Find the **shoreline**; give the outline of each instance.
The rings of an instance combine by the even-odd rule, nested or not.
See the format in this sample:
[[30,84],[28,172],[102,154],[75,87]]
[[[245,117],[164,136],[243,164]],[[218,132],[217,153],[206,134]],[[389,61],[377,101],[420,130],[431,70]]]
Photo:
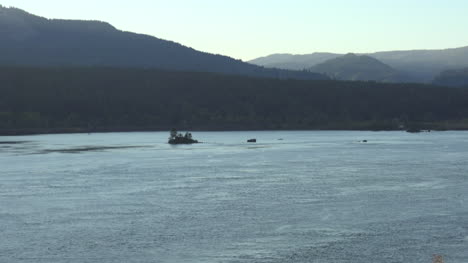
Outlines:
[[[90,130],[83,128],[54,128],[44,129],[41,128],[37,129],[0,129],[0,136],[26,136],[37,135],[60,134],[64,134],[109,133],[142,132],[169,132],[172,128],[102,128]],[[228,128],[210,128],[207,127],[203,128],[180,128],[180,130],[185,130],[193,132],[219,132],[242,131],[370,131],[375,132],[394,131],[409,132],[405,129],[384,129],[358,128],[350,128],[341,127],[343,128],[331,127],[309,128],[280,128],[278,129],[261,127],[251,128],[246,127]],[[443,131],[468,131],[468,127],[457,126],[444,127],[427,127],[421,128],[421,132],[430,131],[442,132]]]

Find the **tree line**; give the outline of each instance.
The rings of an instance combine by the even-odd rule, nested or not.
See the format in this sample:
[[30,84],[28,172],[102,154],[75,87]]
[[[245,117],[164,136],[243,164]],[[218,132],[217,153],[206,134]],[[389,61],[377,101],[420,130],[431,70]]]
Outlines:
[[13,134],[45,132],[156,130],[168,130],[175,128],[186,130],[240,130],[263,129],[344,129],[393,130],[412,125],[435,129],[468,129],[468,89],[443,87],[419,84],[388,84],[372,82],[354,82],[323,80],[284,80],[236,76],[208,73],[179,72],[147,69],[97,68],[44,68],[0,67],[0,134]]

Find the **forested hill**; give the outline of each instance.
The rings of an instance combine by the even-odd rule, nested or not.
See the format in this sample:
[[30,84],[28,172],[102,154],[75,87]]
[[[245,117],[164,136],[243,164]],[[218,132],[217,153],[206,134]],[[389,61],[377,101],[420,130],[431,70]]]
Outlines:
[[268,69],[233,59],[229,57],[201,52],[177,43],[160,39],[150,36],[120,31],[107,23],[96,21],[85,21],[48,19],[33,15],[17,8],[7,8],[0,6],[0,65],[47,66],[101,66],[147,68],[154,68],[185,71],[213,72],[261,77],[305,79],[327,79],[324,75],[303,71],[296,71],[276,69]]
[[468,89],[448,88],[416,84],[386,84],[371,82],[349,82],[322,80],[311,81],[293,80],[281,80],[223,75],[210,73],[190,73],[153,70],[106,68],[19,68],[5,67],[0,69],[0,134],[13,134],[57,132],[149,130],[168,130],[172,128],[187,130],[238,130],[261,129],[351,129],[388,130],[415,125],[435,129],[468,129]]
[[338,57],[319,64],[311,68],[312,71],[323,73],[334,79],[343,80],[357,80],[368,81],[393,82],[404,82],[404,77],[394,69],[387,65],[369,56],[357,55],[351,53],[344,56]]
[[435,84],[449,86],[453,86],[468,87],[468,68],[463,68],[465,69],[452,70],[448,70],[441,73],[435,78],[433,83]]

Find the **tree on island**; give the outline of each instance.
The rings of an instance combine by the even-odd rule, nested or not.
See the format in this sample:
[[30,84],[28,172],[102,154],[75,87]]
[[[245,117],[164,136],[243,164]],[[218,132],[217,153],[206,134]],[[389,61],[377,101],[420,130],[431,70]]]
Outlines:
[[199,143],[198,141],[193,139],[191,133],[187,132],[186,132],[184,136],[182,133],[178,133],[176,129],[172,129],[170,132],[170,135],[168,143],[171,144],[190,144]]

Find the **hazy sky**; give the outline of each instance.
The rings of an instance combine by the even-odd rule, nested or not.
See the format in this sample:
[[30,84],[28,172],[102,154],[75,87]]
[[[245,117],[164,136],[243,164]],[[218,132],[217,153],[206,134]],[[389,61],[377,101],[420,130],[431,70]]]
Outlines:
[[223,54],[245,60],[274,53],[296,53],[300,54],[316,52],[367,52],[389,50],[418,49],[431,49],[468,46],[468,0],[134,0],[130,1],[108,0],[0,0],[1,5],[18,7],[32,13],[49,18],[84,19],[107,21],[122,30],[138,32],[181,43],[202,51]]

